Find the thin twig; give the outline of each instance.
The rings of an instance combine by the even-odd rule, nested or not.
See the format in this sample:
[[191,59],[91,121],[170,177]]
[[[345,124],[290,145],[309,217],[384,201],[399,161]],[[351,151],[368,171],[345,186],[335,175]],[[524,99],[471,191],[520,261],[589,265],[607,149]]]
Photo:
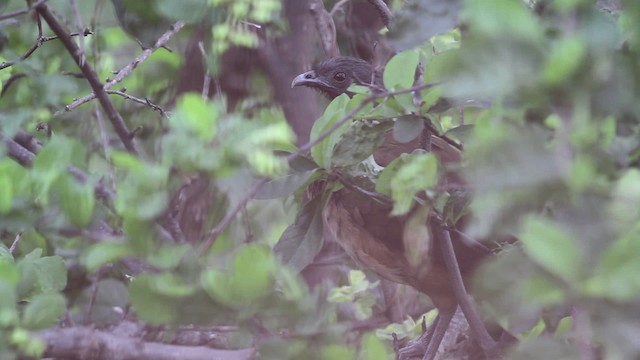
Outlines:
[[329,58],[339,56],[339,51],[337,47],[336,38],[336,27],[331,15],[326,10],[322,1],[323,0],[310,0],[309,10],[317,29],[317,32],[320,38],[324,51]]
[[[45,43],[54,40],[58,39],[58,36],[40,36],[36,41],[36,43],[17,59],[12,61],[7,61],[0,63],[0,70],[7,68],[16,64],[23,61],[29,57],[40,47]],[[69,34],[69,36],[87,36],[93,34],[91,30],[86,29],[82,32]]]
[[248,212],[246,206],[241,210],[242,215],[244,231],[245,231],[245,242],[248,243],[252,242],[254,239],[253,233],[251,228],[251,224]]
[[202,244],[198,250],[198,254],[204,254],[210,247],[219,235],[221,233],[230,225],[237,215],[268,181],[267,177],[257,181],[247,192],[244,198],[240,200],[232,210],[226,214],[222,221],[214,228],[209,233],[206,240]]
[[118,95],[126,99],[149,107],[154,110],[159,112],[163,117],[167,117],[166,112],[160,106],[153,103],[147,98],[143,99],[135,97],[126,93],[125,92],[125,88],[121,90],[105,90],[109,94]]
[[[104,89],[108,90],[125,79],[129,74],[143,62],[147,60],[156,50],[166,45],[166,44],[170,38],[183,28],[184,23],[180,21],[174,24],[171,29],[161,36],[153,47],[146,49],[135,59],[120,70],[117,73],[115,77],[103,85]],[[96,98],[96,93],[91,93],[73,101],[71,104],[65,106],[64,110],[60,110],[55,113],[54,118],[65,112],[68,112]]]
[[15,251],[19,242],[21,239],[22,232],[18,232],[16,235],[14,240],[11,245],[9,249],[10,254],[14,254]]
[[[202,94],[202,98],[206,100],[209,98],[209,93],[211,78],[210,73],[208,67],[205,67],[206,69],[203,80]],[[208,63],[207,55],[207,51],[205,50],[203,41],[198,41],[198,48],[202,57],[204,64]],[[216,95],[219,96],[221,95],[221,92],[216,82]]]
[[1,15],[0,16],[0,21],[8,19],[22,15],[27,13],[31,10],[28,8],[24,8],[19,10],[18,10],[8,13]]

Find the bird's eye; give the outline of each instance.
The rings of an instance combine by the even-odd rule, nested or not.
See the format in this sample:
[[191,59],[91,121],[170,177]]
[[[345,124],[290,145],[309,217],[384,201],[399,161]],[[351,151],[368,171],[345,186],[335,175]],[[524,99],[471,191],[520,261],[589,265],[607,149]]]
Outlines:
[[346,74],[343,72],[339,72],[335,74],[333,78],[335,78],[333,79],[339,82],[342,82],[346,80]]

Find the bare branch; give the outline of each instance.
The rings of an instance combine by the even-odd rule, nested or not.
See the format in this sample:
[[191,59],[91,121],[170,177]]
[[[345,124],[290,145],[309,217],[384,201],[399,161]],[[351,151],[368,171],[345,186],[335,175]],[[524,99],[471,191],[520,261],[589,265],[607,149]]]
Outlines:
[[28,8],[24,8],[12,12],[1,15],[0,16],[0,21],[8,19],[22,15],[27,13],[31,10]]
[[[22,55],[18,59],[11,61],[7,61],[0,63],[0,70],[7,68],[16,64],[23,61],[29,57],[40,47],[46,42],[53,40],[58,39],[58,36],[53,36],[47,37],[43,36],[39,36],[34,45],[30,48]],[[86,29],[82,32],[74,33],[69,34],[69,36],[87,36],[93,34],[91,30]]]
[[147,106],[154,110],[159,112],[163,117],[167,117],[166,112],[160,106],[153,103],[147,98],[143,99],[135,97],[126,93],[125,92],[126,88],[121,90],[105,90],[109,94],[118,95],[128,100]]
[[[147,60],[156,50],[166,45],[169,39],[179,31],[181,30],[185,23],[179,21],[174,24],[171,29],[161,36],[157,41],[153,47],[144,50],[141,55],[140,55],[130,63],[117,72],[116,76],[105,84],[103,89],[108,90],[125,79],[129,74],[143,62]],[[57,111],[54,115],[54,117],[58,116],[65,112],[73,110],[81,105],[86,103],[96,98],[96,93],[92,93],[81,98],[75,100],[70,104],[66,106],[64,110]]]
[[391,25],[393,18],[392,14],[389,8],[383,0],[368,0],[378,11],[383,22],[388,29],[392,26]]
[[471,300],[465,287],[455,253],[449,231],[445,230],[440,220],[432,216],[431,221],[431,226],[435,240],[439,242],[445,263],[450,279],[453,292],[460,307],[466,318],[470,328],[476,340],[488,356],[492,359],[491,352],[495,350],[496,343],[489,334]]
[[314,21],[324,50],[328,57],[335,57],[339,55],[339,52],[336,41],[336,27],[331,15],[326,10],[322,1],[323,0],[310,0],[310,5],[309,10]]
[[92,88],[117,134],[127,150],[134,154],[138,153],[133,141],[131,134],[118,111],[110,100],[108,95],[96,72],[88,62],[83,61],[84,57],[81,51],[69,35],[62,25],[51,12],[47,5],[43,3],[35,7],[37,13],[41,15],[45,20],[54,33],[58,36],[63,44],[83,73]]
[[22,232],[18,232],[15,237],[9,249],[9,251],[12,255],[14,253],[20,240],[21,240],[22,234]]
[[203,346],[189,346],[171,345],[159,343],[145,342],[135,338],[120,336],[104,331],[97,330],[91,327],[73,327],[69,328],[56,328],[42,331],[34,334],[48,345],[43,357],[70,359],[85,359],[90,358],[94,360],[134,359],[143,360],[207,360],[214,359],[237,360],[248,360],[253,358],[255,354],[255,349],[225,350],[215,349]]

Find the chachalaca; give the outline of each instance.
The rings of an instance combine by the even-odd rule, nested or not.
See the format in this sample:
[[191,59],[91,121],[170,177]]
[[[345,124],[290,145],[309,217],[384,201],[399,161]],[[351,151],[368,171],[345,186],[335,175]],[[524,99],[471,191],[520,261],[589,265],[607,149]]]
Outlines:
[[[472,272],[481,260],[489,254],[488,250],[479,244],[473,245],[461,240],[457,232],[452,231],[453,241],[448,230],[435,215],[430,215],[427,221],[430,232],[431,245],[423,262],[413,265],[406,255],[413,250],[404,248],[403,233],[409,216],[390,216],[392,204],[384,204],[359,192],[346,187],[332,194],[323,212],[325,228],[332,238],[342,246],[347,254],[362,266],[387,279],[402,284],[407,284],[428,295],[439,312],[438,317],[430,329],[413,346],[400,350],[400,358],[415,356],[418,351],[424,352],[424,359],[433,360],[455,310],[460,305],[470,325],[473,335],[487,353],[495,344],[477,315],[464,289],[463,279]],[[370,86],[375,93],[384,91],[381,74],[365,61],[350,57],[337,57],[318,64],[310,71],[298,75],[292,82],[292,86],[305,86],[317,89],[332,99],[344,93],[353,96],[348,89],[352,84]],[[384,166],[399,155],[421,148],[420,136],[408,143],[397,143],[389,132],[385,136],[385,140],[374,155],[376,162]],[[461,161],[460,148],[433,133],[429,133],[431,149],[443,165]],[[462,185],[462,180],[456,172],[449,172],[446,177],[450,184]]]

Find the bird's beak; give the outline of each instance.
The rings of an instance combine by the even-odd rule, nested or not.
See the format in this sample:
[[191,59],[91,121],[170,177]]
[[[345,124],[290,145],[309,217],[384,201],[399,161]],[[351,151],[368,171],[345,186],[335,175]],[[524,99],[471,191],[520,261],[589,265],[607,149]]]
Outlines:
[[291,88],[298,86],[310,86],[322,84],[323,83],[319,80],[315,71],[311,70],[311,71],[306,72],[299,75],[294,78],[291,84]]

